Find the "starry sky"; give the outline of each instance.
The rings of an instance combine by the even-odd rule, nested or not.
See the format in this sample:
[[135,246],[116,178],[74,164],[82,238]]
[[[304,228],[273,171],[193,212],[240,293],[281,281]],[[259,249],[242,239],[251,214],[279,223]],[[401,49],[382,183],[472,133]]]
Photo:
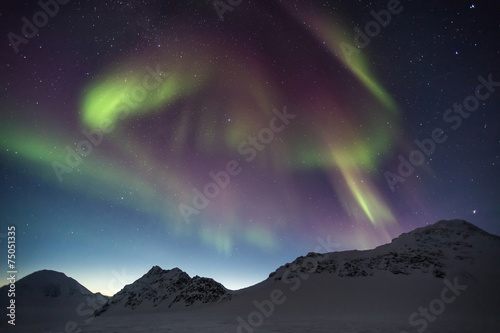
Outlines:
[[111,295],[157,264],[165,269],[179,267],[191,275],[210,276],[232,290],[258,283],[279,266],[311,251],[326,252],[321,246],[329,238],[330,250],[368,249],[386,243],[402,233],[444,219],[463,218],[492,233],[500,234],[500,60],[500,6],[494,1],[443,1],[438,5],[412,1],[288,1],[212,0],[184,1],[92,1],[3,2],[1,4],[0,115],[1,224],[0,239],[4,244],[8,225],[17,226],[17,267],[21,277],[43,268],[62,271],[95,292]]

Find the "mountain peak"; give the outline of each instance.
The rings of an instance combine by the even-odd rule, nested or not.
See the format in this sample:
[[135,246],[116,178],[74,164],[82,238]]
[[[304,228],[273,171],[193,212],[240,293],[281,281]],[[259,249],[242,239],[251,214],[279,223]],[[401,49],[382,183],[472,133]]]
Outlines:
[[165,270],[160,267],[161,266],[154,265],[146,274],[147,276],[154,275],[162,274],[167,273],[185,273],[180,268],[176,267],[172,269],[168,270]]
[[158,274],[163,272],[164,270],[159,266],[156,265],[152,267],[147,273],[149,275]]
[[460,232],[476,232],[474,231],[484,232],[483,230],[471,223],[464,220],[456,219],[450,220],[441,220],[433,224],[420,228],[415,229],[413,232],[417,232],[416,233],[429,230],[444,230]]
[[16,293],[20,297],[24,297],[29,299],[36,298],[59,298],[84,297],[93,296],[94,294],[75,280],[63,273],[56,271],[46,269],[31,273],[18,281],[16,283],[17,288]]
[[392,241],[400,241],[409,237],[416,238],[414,239],[427,241],[430,239],[445,241],[447,242],[451,239],[467,239],[473,236],[479,235],[483,236],[496,238],[497,236],[492,235],[471,223],[464,220],[456,219],[450,220],[441,220],[433,224],[422,227],[401,235]]
[[231,297],[229,291],[221,284],[209,278],[203,278],[196,275],[193,279],[186,273],[177,267],[170,270],[164,270],[158,266],[153,266],[145,275],[131,284],[126,286],[103,305],[102,308],[96,311],[94,315],[99,315],[104,312],[130,310],[138,308],[141,311],[146,311],[153,308],[160,309],[164,309],[172,307],[182,307],[194,305],[196,303],[213,303],[230,299]]

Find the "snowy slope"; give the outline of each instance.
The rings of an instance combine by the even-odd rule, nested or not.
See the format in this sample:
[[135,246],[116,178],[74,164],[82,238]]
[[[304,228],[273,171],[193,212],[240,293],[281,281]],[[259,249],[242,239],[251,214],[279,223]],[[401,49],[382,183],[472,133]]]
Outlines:
[[[33,273],[17,281],[15,285],[16,323],[15,328],[8,324],[3,319],[0,324],[0,329],[9,328],[9,332],[23,332],[28,331],[28,326],[37,331],[42,331],[46,328],[56,328],[64,332],[67,322],[80,322],[84,325],[94,320],[93,312],[104,304],[108,298],[98,293],[94,294],[76,281],[62,273],[50,270],[42,270]],[[6,307],[10,299],[7,298],[7,285],[0,289],[0,303],[2,308]]]

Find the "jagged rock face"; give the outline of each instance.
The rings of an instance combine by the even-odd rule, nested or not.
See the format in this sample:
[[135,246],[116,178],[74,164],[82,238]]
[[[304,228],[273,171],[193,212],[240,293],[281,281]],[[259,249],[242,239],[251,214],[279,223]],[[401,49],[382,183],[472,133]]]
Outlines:
[[223,300],[227,300],[231,299],[231,296],[225,288],[219,283],[212,279],[195,276],[178,296],[177,296],[169,307],[176,303],[182,304],[186,306],[190,306],[197,302],[202,303],[214,303]]
[[212,279],[198,277],[190,278],[188,274],[177,268],[170,270],[164,270],[155,265],[151,270],[142,277],[133,283],[126,286],[114,296],[100,309],[95,312],[95,315],[99,315],[111,308],[133,309],[140,308],[142,305],[154,307],[165,306],[171,307],[176,305],[183,306],[190,306],[196,303],[211,303],[220,301],[230,299],[230,292],[220,284]]
[[[286,264],[269,275],[276,280],[281,280],[282,278],[291,279],[300,273],[307,274],[311,273],[316,274],[324,272],[335,274],[341,277],[372,276],[378,271],[386,271],[397,274],[409,275],[412,270],[417,270],[426,271],[432,270],[433,275],[440,278],[445,277],[445,273],[440,269],[445,265],[438,260],[442,258],[442,254],[438,252],[431,253],[426,251],[409,249],[406,253],[389,252],[389,253],[372,257],[370,256],[355,258],[343,258],[340,254],[326,255],[311,253],[304,257],[300,257],[290,264]],[[285,274],[287,270],[291,273]]]
[[[395,274],[409,275],[413,272],[418,271],[430,274],[437,278],[442,278],[446,277],[445,269],[447,260],[459,260],[472,264],[474,261],[473,257],[468,255],[473,246],[472,239],[477,236],[484,237],[500,238],[489,234],[467,222],[458,220],[446,221],[442,220],[430,226],[417,229],[409,233],[403,234],[388,244],[379,247],[373,250],[363,251],[350,251],[322,254],[310,253],[305,257],[300,257],[291,263],[282,266],[268,276],[275,281],[285,279],[290,280],[301,274],[317,274],[325,272],[342,277],[371,276],[381,271],[385,271]],[[453,252],[445,254],[442,249],[448,249]]]
[[174,298],[179,292],[183,290],[190,280],[189,275],[177,268],[170,270],[162,270],[159,266],[154,266],[151,270],[142,277],[133,283],[126,286],[109,300],[102,308],[96,311],[96,315],[103,313],[110,307],[121,304],[124,308],[135,309],[145,302],[152,303],[152,306],[157,306],[164,301]]

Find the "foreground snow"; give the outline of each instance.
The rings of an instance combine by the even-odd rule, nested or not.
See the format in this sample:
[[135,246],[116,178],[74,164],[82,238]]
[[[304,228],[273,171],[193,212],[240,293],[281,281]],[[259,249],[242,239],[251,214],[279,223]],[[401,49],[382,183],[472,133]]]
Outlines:
[[[166,270],[154,266],[149,272],[98,307],[99,295],[92,294],[58,273],[42,284],[37,275],[18,281],[26,295],[19,298],[18,324],[5,332],[86,333],[166,332],[214,332],[223,333],[312,332],[457,333],[500,333],[500,289],[498,283],[500,275],[500,237],[491,235],[463,221],[442,221],[433,225],[402,235],[390,243],[369,251],[348,251],[323,254],[310,253],[280,267],[261,283],[242,290],[229,291],[211,279],[187,276],[180,269]],[[41,272],[41,280],[48,276],[49,272]],[[91,315],[99,308],[97,317]],[[4,328],[0,322],[0,333]]]
[[[259,327],[246,329],[238,325],[235,318],[211,318],[203,314],[195,314],[189,315],[178,313],[170,314],[145,314],[129,316],[118,316],[98,319],[92,325],[82,328],[82,333],[118,333],[141,332],[179,332],[230,333],[234,332],[241,333],[268,333],[282,332],[295,333],[314,332],[318,333],[351,332],[366,333],[417,332],[417,330],[408,325],[404,318],[399,322],[373,318],[333,319],[326,317],[296,318],[285,319],[273,318],[266,319],[265,323]],[[439,323],[439,319],[424,331],[431,333],[457,333],[498,332],[498,330],[482,326],[481,323],[464,320],[453,320],[453,318],[446,318]]]

